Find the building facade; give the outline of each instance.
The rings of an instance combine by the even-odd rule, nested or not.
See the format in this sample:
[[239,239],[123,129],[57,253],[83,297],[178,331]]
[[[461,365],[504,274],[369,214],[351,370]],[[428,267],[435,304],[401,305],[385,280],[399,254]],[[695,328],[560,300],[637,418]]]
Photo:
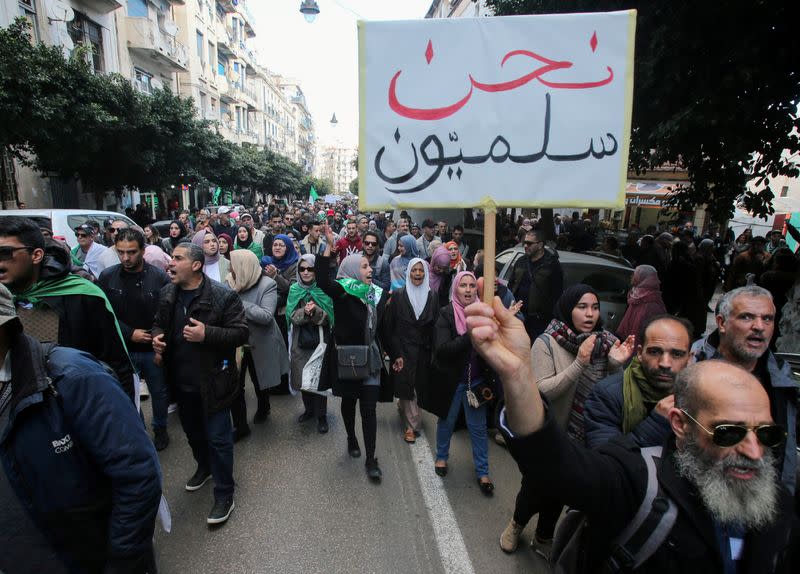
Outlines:
[[[118,73],[129,79],[137,90],[149,94],[155,89],[166,87],[176,93],[193,99],[199,117],[210,120],[222,136],[239,145],[251,145],[272,150],[303,166],[308,173],[313,172],[316,140],[313,121],[300,86],[296,81],[287,81],[261,64],[250,43],[256,34],[256,23],[245,0],[0,0],[0,26],[6,26],[20,15],[31,22],[34,40],[61,47],[68,56],[80,42],[92,44],[91,64],[96,73]],[[96,207],[95,197],[81,192],[80,182],[52,181],[4,156],[0,163],[3,207],[12,208],[22,201],[30,208],[49,207]],[[103,207],[119,210],[138,200],[138,193],[134,191],[121,196],[108,193]]]
[[357,158],[358,153],[358,149],[334,146],[324,146],[320,152],[319,157],[319,166],[317,171],[318,177],[330,181],[334,194],[343,195],[349,191],[351,182],[358,177],[358,173],[353,161]]
[[468,17],[475,17],[492,16],[492,11],[485,6],[484,0],[433,0],[425,16],[427,18],[445,18]]

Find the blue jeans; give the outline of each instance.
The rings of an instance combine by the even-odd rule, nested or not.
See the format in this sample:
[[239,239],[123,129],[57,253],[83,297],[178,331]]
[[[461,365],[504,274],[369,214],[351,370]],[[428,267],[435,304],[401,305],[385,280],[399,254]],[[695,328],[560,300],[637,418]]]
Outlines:
[[215,499],[222,499],[232,496],[234,491],[233,466],[233,429],[230,408],[206,416],[200,393],[189,393],[180,391],[178,395],[178,400],[180,420],[198,467],[210,471],[215,483],[214,490]]
[[150,352],[130,352],[130,356],[133,363],[141,378],[145,379],[150,395],[153,415],[152,418],[152,427],[166,429],[167,425],[168,395],[163,369],[154,363],[154,354],[151,350]]
[[462,383],[458,385],[455,393],[446,419],[439,418],[437,425],[437,459],[447,461],[449,456],[450,442],[459,413],[463,406],[466,422],[470,436],[474,463],[476,474],[479,479],[489,474],[488,461],[488,438],[486,412],[486,405],[476,408],[469,406],[466,397],[466,385]]

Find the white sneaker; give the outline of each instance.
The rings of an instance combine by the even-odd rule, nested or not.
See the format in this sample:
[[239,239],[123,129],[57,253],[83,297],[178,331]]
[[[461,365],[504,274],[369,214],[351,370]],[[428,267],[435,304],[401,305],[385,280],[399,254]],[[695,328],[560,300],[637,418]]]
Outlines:
[[177,403],[170,403],[168,407],[168,414],[174,413],[175,412],[178,410],[178,406]]

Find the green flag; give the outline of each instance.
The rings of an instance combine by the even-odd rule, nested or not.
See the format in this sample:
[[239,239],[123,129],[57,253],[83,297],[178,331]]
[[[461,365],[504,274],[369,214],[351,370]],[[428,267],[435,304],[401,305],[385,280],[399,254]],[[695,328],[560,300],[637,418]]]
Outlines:
[[312,203],[319,199],[319,196],[316,190],[313,185],[312,185],[310,189],[309,200]]

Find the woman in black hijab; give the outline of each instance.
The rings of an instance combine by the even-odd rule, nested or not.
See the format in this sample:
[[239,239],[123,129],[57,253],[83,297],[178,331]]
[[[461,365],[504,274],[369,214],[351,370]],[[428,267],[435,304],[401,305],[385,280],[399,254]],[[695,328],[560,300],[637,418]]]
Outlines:
[[161,245],[162,249],[169,255],[171,256],[174,249],[179,243],[189,242],[185,225],[179,220],[173,220],[170,224],[168,237],[164,238]]

